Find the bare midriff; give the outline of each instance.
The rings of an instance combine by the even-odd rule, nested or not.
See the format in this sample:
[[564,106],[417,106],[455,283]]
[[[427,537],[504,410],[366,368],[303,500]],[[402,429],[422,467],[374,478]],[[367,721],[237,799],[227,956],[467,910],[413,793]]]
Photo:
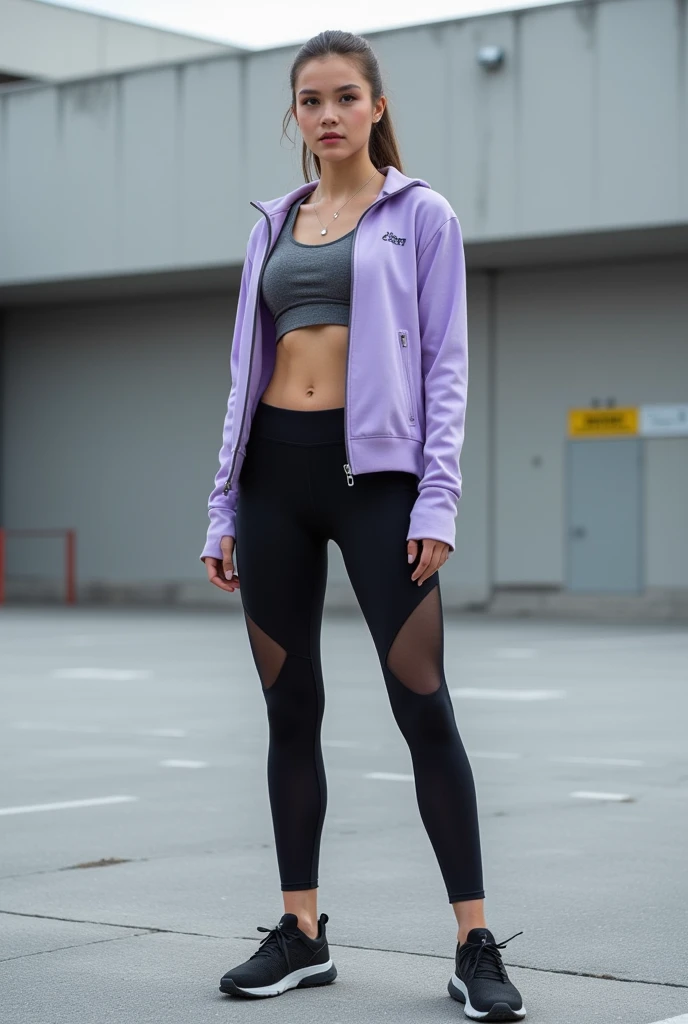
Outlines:
[[[349,328],[339,324],[318,324],[295,329],[285,333],[277,343],[275,365],[271,379],[260,400],[267,404],[297,410],[314,410],[343,407],[345,403],[345,381]],[[334,221],[330,214],[320,213],[321,218],[327,229],[327,236],[320,237],[321,224],[306,200],[301,204],[293,226],[293,237],[302,244],[315,245],[334,241],[354,229],[360,216],[378,196],[354,198]],[[315,240],[321,237],[320,243]]]
[[345,377],[348,340],[348,327],[336,324],[323,324],[300,328],[287,332],[277,344],[275,365],[272,377],[260,400],[268,404],[296,410],[339,408],[345,405]]

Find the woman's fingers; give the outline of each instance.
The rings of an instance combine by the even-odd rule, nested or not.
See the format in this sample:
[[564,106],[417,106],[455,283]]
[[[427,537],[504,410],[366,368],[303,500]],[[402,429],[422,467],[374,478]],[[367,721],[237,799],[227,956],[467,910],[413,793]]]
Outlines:
[[419,586],[429,578],[443,564],[447,557],[448,549],[448,545],[443,542],[436,541],[432,539],[423,539],[420,559],[418,565],[412,574],[411,579],[416,582]]
[[222,566],[225,578],[230,581],[234,574],[234,564],[233,560],[234,540],[233,536],[222,536],[220,544],[222,555]]
[[224,580],[226,585],[221,589],[232,591],[239,585],[239,580],[236,574],[234,564],[234,551],[235,539],[231,536],[222,536],[220,544],[222,555],[222,560],[218,567],[218,575]]
[[240,586],[240,582],[238,578],[234,573],[230,583],[227,579],[221,561],[214,558],[206,558],[205,561],[208,578],[211,583],[221,589],[231,593]]
[[419,586],[427,576],[425,575],[429,567],[431,560],[434,543],[433,541],[423,540],[422,542],[419,560],[417,565],[411,576],[412,581],[417,582]]

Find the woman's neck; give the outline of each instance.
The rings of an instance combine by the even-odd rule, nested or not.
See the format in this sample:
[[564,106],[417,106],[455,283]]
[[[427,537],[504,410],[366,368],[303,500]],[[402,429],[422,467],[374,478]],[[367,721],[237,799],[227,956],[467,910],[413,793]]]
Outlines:
[[358,196],[364,196],[368,194],[377,194],[384,183],[385,175],[375,169],[373,164],[368,160],[366,164],[353,167],[348,167],[344,165],[331,165],[321,163],[321,175],[316,191],[316,202],[323,202],[335,204],[346,202],[358,191]]

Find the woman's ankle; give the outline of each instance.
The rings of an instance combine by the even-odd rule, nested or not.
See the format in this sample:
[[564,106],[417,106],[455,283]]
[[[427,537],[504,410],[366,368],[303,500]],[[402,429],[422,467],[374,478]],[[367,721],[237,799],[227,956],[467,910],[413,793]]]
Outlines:
[[298,915],[298,925],[299,929],[311,938],[317,938],[319,933],[319,925],[317,920],[315,921],[308,917]]
[[283,900],[285,913],[291,913],[297,916],[297,925],[303,932],[311,937],[317,937],[319,926],[319,922],[317,906],[317,887],[305,890],[284,891]]

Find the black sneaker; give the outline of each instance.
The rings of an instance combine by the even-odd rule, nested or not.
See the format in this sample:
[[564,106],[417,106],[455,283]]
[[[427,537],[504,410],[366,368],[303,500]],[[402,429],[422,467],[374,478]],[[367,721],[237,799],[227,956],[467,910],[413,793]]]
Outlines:
[[489,930],[485,928],[474,928],[469,931],[465,944],[457,944],[455,972],[449,982],[448,987],[449,994],[456,1000],[465,1003],[464,1012],[471,1019],[489,1022],[496,1022],[521,1020],[527,1015],[520,994],[508,977],[499,950],[521,932],[498,944]]
[[337,977],[337,971],[330,957],[325,928],[329,916],[320,914],[318,936],[313,940],[298,927],[298,916],[286,912],[275,927],[270,929],[259,926],[257,930],[267,932],[258,949],[247,961],[227,972],[221,979],[220,990],[228,994],[256,998],[280,995],[290,988],[315,986],[331,983]]

